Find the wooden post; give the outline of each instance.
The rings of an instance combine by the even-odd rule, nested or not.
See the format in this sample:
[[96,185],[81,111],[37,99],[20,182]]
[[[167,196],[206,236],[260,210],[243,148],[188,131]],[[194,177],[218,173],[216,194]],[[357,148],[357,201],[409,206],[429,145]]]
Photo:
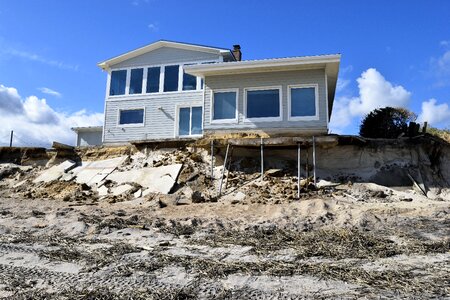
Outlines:
[[10,147],[12,147],[13,137],[13,130],[11,130],[10,141]]
[[222,189],[223,178],[226,167],[227,160],[229,149],[230,144],[228,142],[227,146],[226,153],[223,165],[222,175],[220,179],[219,189],[218,196],[220,197]]
[[227,175],[225,182],[225,189],[227,189],[227,188],[229,173],[231,169],[231,164],[233,153],[234,148],[235,147],[231,146],[231,150],[229,160],[228,159]]
[[301,167],[301,150],[300,143],[298,143],[298,152],[297,161],[298,159],[297,171],[298,175],[297,173],[298,181],[297,179],[298,189],[298,198],[300,198],[300,185]]
[[261,136],[260,148],[261,146],[261,175],[260,180],[263,181],[264,173],[264,156],[263,149],[264,145],[263,143],[263,139]]
[[214,178],[214,140],[211,140],[211,182],[213,182]]
[[314,184],[316,187],[316,149],[315,142],[315,138],[313,135],[312,139],[313,145],[313,172]]

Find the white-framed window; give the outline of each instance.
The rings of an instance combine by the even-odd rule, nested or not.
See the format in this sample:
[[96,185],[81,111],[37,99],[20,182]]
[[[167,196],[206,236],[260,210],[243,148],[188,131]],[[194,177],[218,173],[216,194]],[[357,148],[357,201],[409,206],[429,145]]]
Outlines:
[[111,72],[110,78],[110,82],[109,95],[112,96],[120,95],[124,95],[126,91],[127,75],[127,70],[115,70]]
[[120,97],[126,95],[134,95],[132,96],[154,93],[187,92],[190,91],[200,91],[204,89],[203,79],[200,77],[193,76],[184,72],[183,66],[188,65],[208,63],[213,63],[210,61],[199,61],[195,62],[189,62],[178,64],[151,65],[128,68],[115,69],[110,72],[108,92],[109,97]]
[[300,84],[298,85],[292,85],[288,86],[288,119],[292,121],[301,120],[319,120],[319,107],[318,103],[319,99],[318,94],[318,84]]
[[178,105],[176,109],[177,110],[176,131],[176,136],[180,137],[184,137],[201,136],[203,133],[203,123],[202,125],[203,117],[203,107],[199,104],[187,104],[185,105]]
[[118,113],[118,126],[124,127],[129,126],[129,127],[136,126],[144,126],[145,116],[145,109],[143,108],[135,108],[131,109],[120,109]]
[[237,122],[238,118],[238,88],[228,89],[216,90],[212,91],[211,96],[211,123],[233,123]]
[[131,69],[130,78],[129,90],[129,94],[140,94],[142,93],[143,81],[144,76],[143,78],[144,69],[142,68],[138,68],[134,69]]
[[282,90],[281,86],[274,86],[270,87],[244,88],[244,107],[245,121],[252,122],[257,122],[282,121]]

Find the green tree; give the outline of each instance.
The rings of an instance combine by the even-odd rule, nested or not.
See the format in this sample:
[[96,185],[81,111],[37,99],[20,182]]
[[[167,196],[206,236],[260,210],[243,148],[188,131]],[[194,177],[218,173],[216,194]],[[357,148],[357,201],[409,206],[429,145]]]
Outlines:
[[385,107],[374,110],[365,116],[361,123],[359,133],[362,137],[373,138],[397,138],[403,133],[407,134],[408,123],[416,120],[417,116],[412,112],[404,108]]

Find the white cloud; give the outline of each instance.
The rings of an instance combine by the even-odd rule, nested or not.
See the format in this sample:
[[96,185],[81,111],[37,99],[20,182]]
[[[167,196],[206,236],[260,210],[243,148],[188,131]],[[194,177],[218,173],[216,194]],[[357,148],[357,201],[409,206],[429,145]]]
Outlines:
[[436,85],[439,86],[445,86],[450,85],[450,49],[443,54],[443,55],[438,58],[431,58],[430,62],[431,70],[431,75],[435,77],[437,80]]
[[0,127],[0,145],[5,145],[9,143],[9,132],[14,129],[14,140],[12,144],[22,146],[49,146],[54,141],[70,144],[74,144],[75,138],[75,134],[69,128],[79,126],[90,126],[101,125],[103,122],[103,113],[89,113],[83,110],[73,113],[65,113],[56,111],[46,103],[46,99],[40,99],[35,96],[30,96],[22,99],[15,88],[7,87],[0,85],[0,112],[2,124]]
[[45,94],[51,95],[59,98],[63,95],[61,93],[55,90],[45,87],[40,87],[42,88],[38,88],[38,90]]
[[350,80],[348,79],[338,78],[336,85],[336,93],[340,93],[343,92],[350,83]]
[[450,40],[442,40],[441,42],[440,40],[440,45],[444,47],[450,46]]
[[394,85],[388,81],[374,68],[369,68],[361,74],[361,76],[357,79],[359,91],[359,97],[337,97],[334,102],[332,116],[330,123],[331,130],[335,133],[342,133],[346,127],[352,124],[359,123],[362,117],[374,109],[388,106],[395,107],[407,107],[410,101],[411,93],[399,85]]
[[399,85],[395,86],[384,78],[375,68],[370,68],[362,73],[360,77],[357,79],[359,90],[359,97],[352,99],[349,103],[350,114],[354,116],[362,116],[368,113],[374,109],[388,106],[395,107],[407,107],[410,100],[411,93]]
[[148,25],[148,29],[151,31],[155,32],[159,31],[159,27],[157,22],[153,23],[152,23]]
[[418,117],[418,122],[422,123],[426,121],[431,125],[436,126],[441,126],[449,128],[450,126],[450,109],[448,103],[436,104],[437,100],[432,98],[422,103],[422,110]]
[[67,64],[63,62],[46,58],[34,53],[32,53],[11,48],[7,48],[0,50],[0,53],[13,56],[22,58],[27,60],[32,61],[38,62],[44,64],[61,69],[76,71],[78,71],[78,65],[75,65]]

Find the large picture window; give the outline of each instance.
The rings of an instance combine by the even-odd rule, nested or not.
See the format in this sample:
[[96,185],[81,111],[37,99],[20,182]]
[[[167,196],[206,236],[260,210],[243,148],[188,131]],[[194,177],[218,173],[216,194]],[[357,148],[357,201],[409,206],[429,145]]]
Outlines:
[[152,93],[159,92],[160,78],[160,67],[149,67],[147,73],[147,83],[146,92],[148,93]]
[[178,121],[178,136],[185,136],[202,135],[202,106],[193,106],[191,107],[183,107],[179,108]]
[[264,119],[269,120],[274,120],[281,119],[281,109],[280,107],[281,101],[280,97],[281,93],[280,88],[269,88],[265,89],[250,89],[246,90],[246,119],[260,119],[262,122]]
[[129,90],[129,94],[138,94],[142,93],[143,73],[143,69],[141,68],[137,69],[133,69],[131,70],[130,85]]
[[175,65],[171,66],[166,66],[165,69],[164,88],[164,92],[177,91],[178,89],[179,68],[179,66],[178,65]]
[[119,117],[119,125],[136,124],[144,124],[144,109],[133,109],[131,110],[120,110]]
[[232,91],[215,91],[213,94],[213,104],[212,121],[236,120],[237,102],[237,90]]
[[290,111],[289,115],[290,119],[310,119],[318,117],[318,113],[316,105],[317,101],[317,87],[305,85],[306,86],[289,86],[289,99]]
[[127,70],[118,70],[116,71],[112,71],[111,73],[110,88],[110,94],[111,96],[118,95],[124,95],[125,93],[126,84]]

